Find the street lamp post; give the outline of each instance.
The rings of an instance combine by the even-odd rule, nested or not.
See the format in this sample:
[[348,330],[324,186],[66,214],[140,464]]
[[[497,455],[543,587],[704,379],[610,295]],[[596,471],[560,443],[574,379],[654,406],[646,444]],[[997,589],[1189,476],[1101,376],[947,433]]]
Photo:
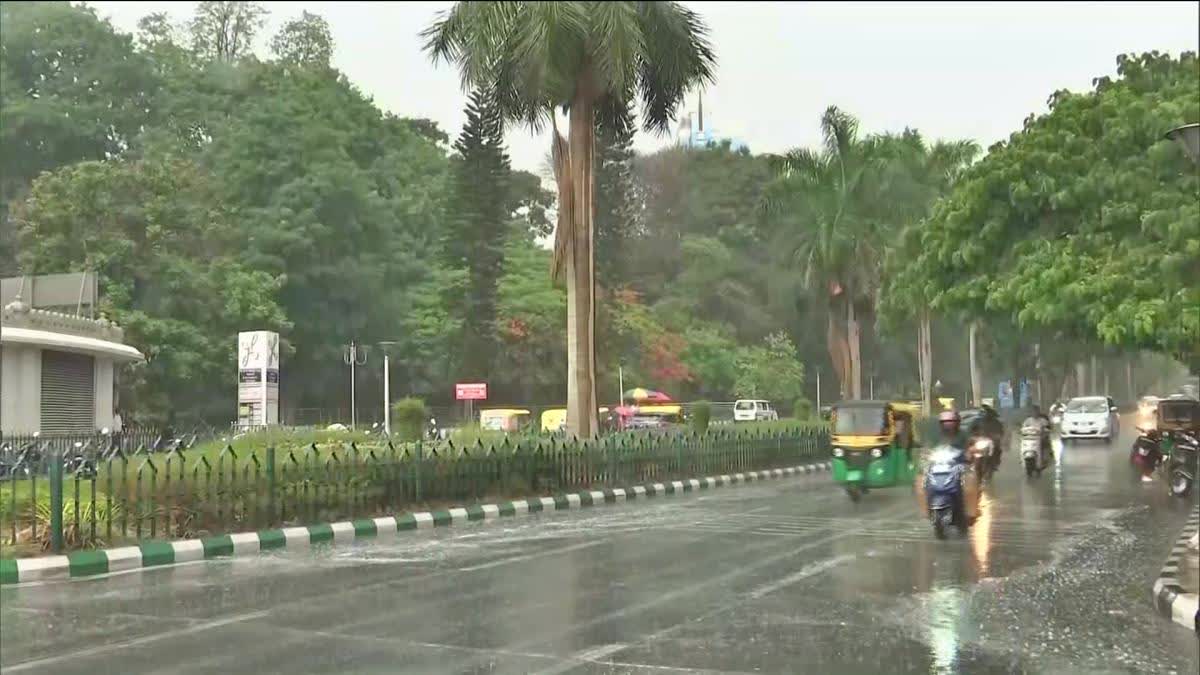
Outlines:
[[349,345],[344,348],[343,360],[351,368],[351,429],[356,429],[356,367],[366,364],[367,351],[365,347],[356,343],[352,340]]
[[385,434],[390,435],[390,370],[388,349],[397,343],[394,341],[382,341],[378,343],[383,355],[383,412],[384,428]]
[[1168,131],[1165,135],[1167,138],[1177,142],[1194,162],[1200,165],[1200,123],[1194,123],[1192,124],[1184,125]]

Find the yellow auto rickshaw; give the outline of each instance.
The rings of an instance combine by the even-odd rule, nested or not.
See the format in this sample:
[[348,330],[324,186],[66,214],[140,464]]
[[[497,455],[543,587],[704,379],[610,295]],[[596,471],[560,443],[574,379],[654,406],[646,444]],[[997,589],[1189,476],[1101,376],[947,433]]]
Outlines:
[[523,430],[528,426],[530,420],[531,412],[525,409],[492,409],[480,411],[480,428],[484,430],[497,431],[502,431],[506,433],[511,433]]
[[871,488],[880,488],[911,484],[917,472],[917,463],[914,455],[915,437],[912,415],[885,401],[845,401],[834,405],[831,416],[832,474],[834,482],[843,484],[848,495],[855,501]]

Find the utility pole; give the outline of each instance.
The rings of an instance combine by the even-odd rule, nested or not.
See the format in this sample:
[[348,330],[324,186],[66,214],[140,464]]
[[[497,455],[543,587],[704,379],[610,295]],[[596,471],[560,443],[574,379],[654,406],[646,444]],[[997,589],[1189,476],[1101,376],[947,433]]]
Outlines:
[[816,371],[816,402],[817,414],[820,418],[821,408],[821,380],[819,367]]
[[390,369],[388,349],[397,343],[394,341],[381,341],[378,344],[383,354],[383,422],[385,434],[390,435]]
[[366,364],[367,351],[366,347],[359,345],[352,340],[349,345],[344,347],[343,361],[350,366],[351,372],[351,429],[356,429],[356,367]]

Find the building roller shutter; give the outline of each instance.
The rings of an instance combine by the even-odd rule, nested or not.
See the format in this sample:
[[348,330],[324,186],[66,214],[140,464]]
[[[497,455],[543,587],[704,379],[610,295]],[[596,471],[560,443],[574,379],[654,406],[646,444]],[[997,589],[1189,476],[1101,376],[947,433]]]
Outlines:
[[94,385],[94,360],[92,356],[48,350],[42,350],[41,414],[41,429],[43,433],[91,432],[95,430]]

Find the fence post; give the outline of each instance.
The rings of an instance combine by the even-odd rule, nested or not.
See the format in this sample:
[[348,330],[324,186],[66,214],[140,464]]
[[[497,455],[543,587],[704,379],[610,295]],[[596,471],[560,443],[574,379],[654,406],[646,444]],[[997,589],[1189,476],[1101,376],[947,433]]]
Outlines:
[[273,525],[275,521],[276,477],[276,447],[272,444],[267,446],[266,451],[266,465],[265,469],[267,486],[267,499],[268,525]]
[[418,439],[416,442],[416,460],[413,464],[414,478],[414,494],[416,503],[420,503],[422,499],[421,470],[424,459],[422,440]]
[[49,477],[50,499],[50,523],[51,551],[57,554],[62,553],[64,547],[63,524],[63,465],[62,450],[58,449],[50,453]]

